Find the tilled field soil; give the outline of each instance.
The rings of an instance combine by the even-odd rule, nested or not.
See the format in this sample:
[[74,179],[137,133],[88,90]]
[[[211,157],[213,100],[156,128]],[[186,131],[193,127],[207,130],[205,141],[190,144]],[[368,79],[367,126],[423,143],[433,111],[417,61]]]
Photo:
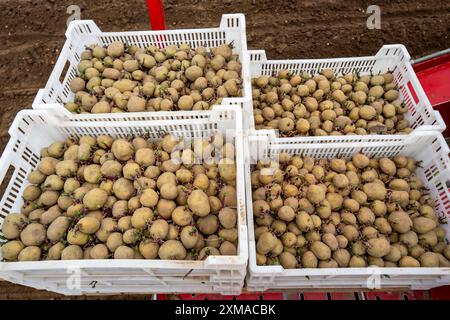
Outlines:
[[[214,27],[219,25],[221,15],[225,13],[241,12],[246,14],[248,47],[252,49],[266,49],[269,58],[315,58],[372,55],[384,44],[403,43],[414,58],[450,47],[450,2],[446,0],[400,0],[396,1],[382,0],[349,0],[345,1],[325,0],[270,1],[266,0],[185,0],[181,1],[164,0],[167,28],[187,28]],[[17,112],[30,107],[38,88],[44,86],[63,45],[67,19],[71,15],[66,12],[68,6],[74,4],[80,6],[82,19],[93,19],[103,31],[140,30],[150,28],[144,0],[91,1],[73,0],[0,0],[0,40],[2,44],[0,51],[0,103],[2,115],[0,119],[0,152],[8,140],[8,128]],[[51,298],[62,298],[56,295],[1,282],[0,298],[6,299]],[[371,3],[381,7],[381,30],[369,30],[366,26],[367,15],[366,10]],[[139,298],[150,296],[135,296]]]

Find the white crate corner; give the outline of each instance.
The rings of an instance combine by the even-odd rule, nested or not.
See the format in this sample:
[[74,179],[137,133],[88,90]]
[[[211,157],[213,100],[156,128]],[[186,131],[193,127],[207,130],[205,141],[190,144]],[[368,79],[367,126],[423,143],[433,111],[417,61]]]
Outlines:
[[[185,292],[208,293],[239,294],[243,288],[248,258],[248,247],[244,183],[243,179],[237,179],[236,188],[237,192],[238,228],[238,256],[210,256],[204,261],[132,260],[92,260],[13,262],[0,262],[0,278],[19,284],[69,295],[79,294],[136,293],[180,293]],[[170,115],[162,116],[159,121],[146,121],[127,114],[119,118],[105,116],[105,121],[84,121],[62,120],[54,115],[54,109],[26,110],[19,112],[9,131],[11,137],[0,159],[0,181],[4,182],[8,168],[13,167],[12,175],[0,202],[0,226],[7,214],[19,211],[22,204],[21,194],[27,184],[26,175],[38,165],[40,149],[55,141],[72,136],[109,134],[115,137],[125,137],[130,134],[149,134],[152,139],[158,138],[161,130],[180,136],[200,137],[218,131],[234,132],[236,151],[237,177],[243,177],[244,152],[242,135],[242,112],[232,106],[222,107],[200,116],[189,113],[179,114],[180,120],[172,120]],[[80,272],[80,286],[67,287],[67,282],[74,273]]]

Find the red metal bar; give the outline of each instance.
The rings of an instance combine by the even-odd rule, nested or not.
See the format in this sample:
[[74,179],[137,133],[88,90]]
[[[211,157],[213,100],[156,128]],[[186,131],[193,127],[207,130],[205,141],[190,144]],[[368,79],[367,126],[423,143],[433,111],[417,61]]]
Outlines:
[[300,293],[301,298],[299,299],[304,300],[328,300],[328,297],[326,292],[304,292]]
[[244,293],[237,296],[232,296],[216,294],[179,294],[175,295],[157,294],[157,300],[168,300],[172,299],[187,300],[283,300],[283,296],[282,293]]
[[447,129],[443,133],[445,137],[450,136],[450,58],[450,54],[446,54],[441,56],[418,63],[414,64],[414,68],[417,74],[417,76],[434,109],[440,112],[441,115],[447,125]]
[[450,54],[447,53],[434,58],[419,62],[416,62],[413,67],[417,74],[418,73],[419,73],[426,70],[443,64],[449,61],[450,57]]
[[331,292],[330,295],[330,300],[354,300],[358,299],[355,297],[359,295],[359,293],[353,292]]
[[152,30],[165,30],[166,28],[164,16],[164,12],[162,2],[162,0],[146,0],[146,3],[148,11],[151,26]]
[[407,291],[397,291],[375,292],[364,292],[364,296],[366,300],[430,300],[430,291],[419,290],[411,291]]
[[429,291],[417,290],[413,291],[405,290],[407,291],[365,292],[307,292],[285,293],[279,292],[243,293],[237,296],[231,296],[216,294],[157,294],[157,300],[239,300],[359,300],[359,299],[374,300],[450,300],[450,286],[433,289]]
[[442,286],[442,287],[431,289],[431,298],[434,300],[450,300],[450,286]]

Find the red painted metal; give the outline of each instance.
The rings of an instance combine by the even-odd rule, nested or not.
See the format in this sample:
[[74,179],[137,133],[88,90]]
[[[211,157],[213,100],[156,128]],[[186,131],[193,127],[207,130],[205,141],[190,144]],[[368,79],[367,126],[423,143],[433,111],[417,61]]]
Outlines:
[[450,300],[450,286],[433,289],[430,291],[422,291],[418,290],[414,291],[373,292],[314,292],[280,293],[246,293],[236,296],[223,296],[219,294],[173,294],[175,295],[157,294],[157,300],[171,300],[175,299],[180,300],[358,300],[362,299],[369,300],[427,300],[431,299],[436,300]]
[[381,292],[364,292],[364,296],[366,300],[430,300],[430,295],[429,291],[423,291],[417,290],[415,291],[403,291]]
[[283,300],[283,293],[244,293],[237,296],[228,295],[212,294],[179,294],[175,295],[157,294],[157,300],[169,300],[173,299],[186,300]]
[[146,3],[148,11],[151,27],[154,30],[165,30],[166,28],[164,16],[164,12],[162,2],[162,0],[146,0]]
[[420,73],[421,72],[450,61],[450,53],[447,53],[434,58],[433,58],[420,62],[414,64],[413,67],[416,73]]
[[329,300],[326,292],[304,292],[299,294],[301,300]]
[[413,99],[416,104],[418,103],[418,97],[411,82],[408,82],[407,85]]
[[[297,294],[299,300],[356,300],[358,295],[358,293],[352,292],[301,292]],[[297,300],[297,299],[285,299],[288,300]]]
[[402,292],[398,292],[394,291],[395,292],[365,292],[364,295],[366,300],[404,300],[402,294]]
[[447,125],[447,129],[443,133],[445,137],[450,136],[450,54],[445,54],[445,55],[430,59],[414,65],[417,76],[434,109],[440,112],[443,119]]
[[430,300],[431,298],[430,291],[420,290],[416,290],[412,292],[414,293],[413,294],[414,300]]
[[442,286],[442,287],[431,289],[430,295],[431,293],[431,299],[436,300],[450,300],[450,286]]
[[334,292],[330,293],[330,300],[355,300],[359,299],[360,294],[359,293],[351,292]]

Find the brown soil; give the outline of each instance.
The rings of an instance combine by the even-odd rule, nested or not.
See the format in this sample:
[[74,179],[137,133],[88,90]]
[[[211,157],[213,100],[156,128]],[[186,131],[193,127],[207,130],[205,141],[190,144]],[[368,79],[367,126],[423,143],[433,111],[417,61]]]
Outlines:
[[[222,13],[242,12],[246,14],[248,47],[252,49],[266,49],[269,58],[313,58],[372,55],[385,43],[403,43],[414,58],[450,47],[450,2],[446,0],[423,1],[419,0],[378,1],[354,0],[341,1],[331,0],[274,1],[266,0],[182,0],[164,0],[165,15],[168,28],[193,28],[218,26]],[[0,50],[0,103],[2,116],[0,120],[0,152],[4,147],[8,139],[7,129],[18,111],[30,107],[38,88],[44,86],[63,45],[67,18],[66,7],[76,3],[81,9],[81,19],[94,19],[101,29],[106,31],[137,30],[147,29],[149,25],[145,2],[141,0],[95,1],[69,0],[0,0],[0,40],[3,46]],[[27,298],[57,298],[55,295],[1,282],[0,298],[6,299]],[[381,6],[381,30],[368,30],[365,25],[368,15],[364,12],[371,3]]]

